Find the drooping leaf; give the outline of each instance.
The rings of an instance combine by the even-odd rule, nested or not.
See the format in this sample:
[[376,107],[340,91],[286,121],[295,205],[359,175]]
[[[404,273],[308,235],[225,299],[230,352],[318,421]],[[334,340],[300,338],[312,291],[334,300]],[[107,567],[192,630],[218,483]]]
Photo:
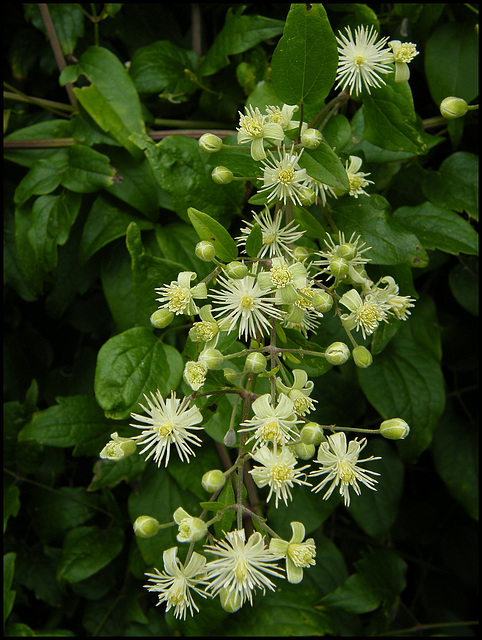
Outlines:
[[235,242],[231,236],[222,225],[207,214],[192,207],[188,209],[189,220],[190,220],[201,240],[209,241],[213,243],[218,259],[228,262],[236,259],[238,255],[238,251]]
[[255,223],[252,228],[246,240],[245,248],[247,255],[252,258],[256,258],[262,247],[263,243],[262,233],[260,225],[257,223]]
[[302,168],[306,168],[308,175],[314,179],[334,188],[340,193],[348,191],[349,187],[348,177],[345,168],[338,157],[327,144],[323,143],[313,150],[305,150],[299,160],[299,164]]

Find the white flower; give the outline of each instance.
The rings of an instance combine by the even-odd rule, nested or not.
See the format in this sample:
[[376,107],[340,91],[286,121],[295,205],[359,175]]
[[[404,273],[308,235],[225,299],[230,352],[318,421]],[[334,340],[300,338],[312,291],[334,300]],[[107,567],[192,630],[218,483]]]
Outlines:
[[210,295],[218,306],[215,316],[220,324],[221,328],[229,333],[236,328],[239,321],[238,336],[246,339],[256,338],[258,331],[261,335],[269,333],[271,326],[269,318],[281,319],[283,314],[274,304],[274,300],[271,296],[271,290],[263,291],[257,283],[255,277],[250,275],[238,280],[229,279],[220,274],[218,280],[223,288],[218,292],[211,292]]
[[314,402],[318,402],[309,398],[309,397],[314,387],[313,381],[309,380],[306,371],[299,369],[293,369],[292,373],[293,373],[294,380],[292,385],[288,386],[282,382],[280,378],[276,378],[276,385],[277,389],[285,394],[293,401],[295,412],[299,415],[303,416],[307,413],[311,412],[314,408]]
[[235,601],[240,608],[247,599],[252,604],[252,592],[259,588],[265,593],[266,588],[274,591],[275,585],[267,576],[282,577],[281,570],[275,563],[279,557],[265,547],[264,540],[259,532],[253,533],[245,543],[245,530],[236,530],[226,533],[226,540],[218,541],[213,545],[205,545],[205,550],[219,557],[219,559],[208,562],[206,566],[206,579],[210,583],[207,589],[213,592],[214,596],[223,590],[226,598],[235,595]]
[[293,401],[288,398],[285,394],[281,393],[279,397],[279,402],[275,407],[271,403],[271,394],[265,394],[257,398],[252,405],[252,409],[254,413],[254,417],[242,423],[246,428],[239,430],[240,433],[252,431],[255,431],[254,435],[246,442],[248,443],[254,439],[255,443],[252,450],[271,442],[281,446],[297,437],[296,425],[300,422],[296,418]]
[[260,273],[258,277],[258,284],[263,290],[274,287],[276,290],[276,303],[281,305],[293,303],[297,301],[299,297],[297,290],[306,286],[307,271],[305,266],[301,262],[295,261],[289,265],[284,257],[274,257],[271,262],[271,268],[267,271]]
[[99,454],[100,458],[116,461],[122,460],[131,455],[136,451],[137,445],[129,438],[120,437],[117,432],[111,433],[111,439],[105,446]]
[[156,573],[145,573],[151,583],[144,586],[151,592],[159,593],[157,606],[165,602],[167,603],[166,612],[174,607],[174,617],[186,619],[186,613],[189,609],[190,615],[194,615],[194,610],[200,611],[193,600],[191,589],[203,597],[207,596],[206,592],[196,585],[202,583],[206,561],[206,557],[194,552],[185,568],[177,557],[177,546],[164,551],[163,556],[164,567],[165,571],[161,573],[157,568],[154,569]]
[[370,293],[362,298],[356,289],[351,289],[340,298],[339,303],[346,307],[350,310],[351,314],[342,314],[341,319],[345,327],[349,330],[356,328],[357,331],[361,329],[364,340],[367,335],[371,335],[378,327],[381,321],[387,322],[387,313],[390,308],[386,301],[382,301],[376,296]]
[[325,479],[311,490],[316,493],[330,482],[332,483],[323,497],[324,501],[330,497],[335,487],[339,486],[339,492],[344,498],[345,507],[350,505],[349,487],[352,486],[356,494],[360,495],[361,491],[358,482],[363,483],[372,490],[376,490],[374,485],[377,481],[366,474],[381,475],[373,471],[358,469],[357,464],[382,458],[372,456],[362,460],[358,459],[361,451],[366,445],[366,437],[360,441],[356,438],[347,444],[346,436],[342,431],[327,437],[327,441],[320,444],[316,461],[323,466],[320,470],[311,472],[309,477],[314,477],[327,474]]
[[[409,309],[413,307],[415,300],[409,296],[399,296],[399,286],[391,276],[385,276],[380,279],[376,285],[371,285],[368,292],[373,295],[378,301],[388,305],[388,312],[394,315],[401,320],[406,320],[411,313]],[[386,283],[386,287],[381,285]]]
[[200,321],[194,323],[189,332],[190,339],[194,341],[201,341],[206,343],[206,348],[213,348],[216,346],[219,336],[219,327],[211,312],[211,305],[202,306],[199,311]]
[[179,273],[177,281],[173,281],[169,284],[154,290],[162,296],[156,300],[162,303],[159,308],[167,307],[168,310],[178,315],[182,313],[192,315],[198,312],[198,308],[194,302],[193,298],[207,298],[207,289],[205,283],[200,283],[191,288],[190,281],[198,276],[195,272],[185,271]]
[[280,123],[271,121],[268,115],[262,115],[257,107],[246,106],[244,115],[239,112],[240,118],[240,127],[237,129],[238,133],[237,140],[238,144],[251,143],[251,155],[254,160],[258,161],[266,158],[266,154],[263,143],[264,139],[268,139],[269,141],[280,142],[284,140],[284,132]]
[[410,76],[410,71],[407,63],[410,63],[419,53],[416,48],[416,45],[412,43],[403,43],[397,39],[388,43],[389,47],[391,47],[393,54],[393,59],[395,63],[395,82],[401,82],[408,81]]
[[207,367],[201,362],[187,361],[184,368],[183,374],[183,378],[188,385],[195,391],[199,390],[204,384],[206,377],[207,371]]
[[361,194],[369,195],[364,191],[364,187],[369,186],[367,185],[374,182],[365,178],[371,174],[360,172],[359,170],[362,164],[362,159],[356,156],[350,156],[348,161],[346,161],[346,171],[349,182],[349,194],[356,198]]
[[295,230],[299,227],[292,220],[285,226],[281,226],[282,220],[282,211],[280,210],[275,213],[273,218],[267,205],[264,211],[259,214],[253,211],[254,222],[248,222],[246,227],[240,230],[242,235],[236,238],[239,246],[244,245],[254,225],[258,224],[262,233],[262,245],[257,257],[262,259],[267,253],[269,258],[276,256],[281,257],[286,253],[292,257],[292,250],[289,246],[301,238],[305,232]]
[[364,265],[371,260],[360,255],[370,249],[370,247],[366,247],[364,242],[359,247],[360,236],[355,238],[355,233],[352,234],[349,241],[345,242],[344,232],[339,232],[339,240],[337,244],[329,234],[324,241],[327,248],[316,253],[323,259],[311,263],[315,266],[324,267],[320,273],[329,273],[328,278],[336,278],[332,270],[332,265],[339,266],[341,261],[346,264],[346,276],[353,282],[360,284],[364,284],[366,279],[361,272]]
[[[315,311],[307,307],[302,306],[305,300],[301,295],[296,302],[290,306],[283,320],[283,326],[301,332],[306,337],[309,332],[315,331],[318,327],[323,314]],[[302,291],[305,293],[306,289]]]
[[263,160],[263,186],[259,191],[260,193],[264,191],[271,191],[267,201],[282,200],[285,205],[287,200],[291,200],[296,205],[303,206],[299,194],[304,187],[308,177],[305,169],[300,168],[298,162],[304,150],[303,148],[298,154],[294,152],[293,145],[288,153],[283,145],[282,151],[278,151],[279,159],[278,161],[268,149],[268,152],[271,157],[271,161],[267,160]]
[[182,543],[187,542],[195,542],[204,538],[207,534],[208,530],[205,522],[199,518],[190,516],[182,507],[178,507],[174,513],[173,516],[175,522],[179,528],[177,538],[178,541]]
[[161,394],[158,390],[155,395],[151,392],[151,400],[144,394],[149,408],[139,405],[149,416],[132,413],[131,417],[149,425],[147,429],[141,425],[133,424],[129,425],[143,430],[141,435],[131,438],[135,440],[139,440],[139,444],[145,446],[140,455],[151,448],[146,460],[153,456],[159,467],[165,456],[165,466],[167,467],[170,455],[170,448],[173,443],[181,460],[188,461],[190,455],[195,456],[189,444],[200,446],[202,440],[195,435],[188,432],[189,429],[202,429],[202,427],[193,426],[202,422],[202,416],[200,411],[195,405],[188,408],[189,402],[188,398],[177,399],[175,392],[171,392],[171,397],[164,400]]
[[286,541],[279,538],[272,538],[270,542],[270,549],[275,553],[283,555],[286,559],[286,568],[287,578],[290,583],[296,584],[302,581],[303,575],[303,569],[315,565],[316,549],[314,539],[310,538],[304,541],[305,533],[305,526],[300,522],[291,522],[292,536],[290,540]]
[[[275,106],[267,106],[266,109],[270,122],[280,123],[284,131],[299,127],[300,122],[292,119],[294,112],[298,111],[299,107],[296,105],[290,105],[284,104],[282,108]],[[307,127],[306,123],[302,123],[302,129]]]
[[349,89],[350,93],[359,95],[364,87],[370,94],[370,87],[380,87],[386,83],[379,74],[386,74],[391,72],[390,62],[394,59],[391,50],[383,49],[389,38],[385,37],[376,42],[378,35],[372,24],[368,31],[362,26],[357,27],[354,38],[350,27],[346,27],[347,36],[340,32],[337,38],[339,57],[337,76],[338,83],[335,88]]
[[282,447],[279,451],[275,445],[274,451],[265,446],[259,448],[251,457],[263,466],[257,466],[248,472],[252,475],[255,483],[260,489],[268,485],[270,489],[267,499],[268,503],[274,492],[275,497],[275,508],[277,508],[280,497],[284,502],[286,506],[292,498],[290,490],[294,484],[306,485],[310,486],[308,482],[300,479],[304,474],[300,473],[309,467],[309,464],[295,470],[297,460],[293,453],[286,447]]

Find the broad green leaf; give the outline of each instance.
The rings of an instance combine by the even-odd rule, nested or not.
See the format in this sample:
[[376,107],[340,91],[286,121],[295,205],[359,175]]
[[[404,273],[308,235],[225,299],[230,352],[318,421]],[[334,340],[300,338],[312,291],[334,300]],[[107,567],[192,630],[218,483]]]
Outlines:
[[114,178],[115,172],[110,166],[108,156],[104,155],[85,145],[75,145],[68,148],[67,161],[62,170],[61,184],[66,188],[78,193],[91,193],[103,188],[107,188],[114,184]]
[[393,213],[394,220],[408,230],[414,233],[426,249],[437,249],[455,255],[462,253],[476,255],[478,251],[478,235],[474,228],[464,219],[459,215],[448,209],[427,202],[421,205],[413,207],[401,207]]
[[459,304],[471,314],[477,316],[479,312],[479,308],[478,304],[479,300],[478,263],[478,258],[472,257],[464,257],[463,261],[452,268],[449,274],[449,284],[452,294]]
[[478,435],[476,429],[468,424],[466,420],[456,415],[452,405],[450,404],[440,420],[431,445],[431,450],[437,472],[451,494],[465,509],[472,518],[478,521],[478,507],[479,503],[478,492],[479,483],[478,478]]
[[340,192],[344,192],[348,191],[349,187],[348,177],[345,168],[338,157],[327,144],[321,143],[317,149],[311,150],[305,149],[299,160],[300,167],[306,168],[308,175],[314,179],[334,188]]
[[303,580],[310,584],[316,586],[322,595],[326,595],[330,593],[344,582],[347,578],[348,574],[344,558],[341,552],[331,539],[317,530],[308,537],[313,537],[316,547],[316,564],[310,567],[304,571]]
[[162,40],[139,48],[134,51],[129,69],[129,73],[139,94],[163,93],[172,94],[177,102],[187,99],[199,87],[187,78],[184,70],[187,69],[195,73],[198,65],[197,55],[192,51],[182,48],[167,40]]
[[261,249],[263,245],[263,238],[261,228],[259,224],[255,223],[252,228],[246,240],[245,246],[245,250],[248,256],[252,258],[256,258]]
[[[100,460],[96,461],[94,467],[92,480],[87,488],[89,492],[97,491],[103,488],[113,488],[123,481],[130,483],[140,477],[146,465],[145,461],[141,456],[133,455],[120,461]],[[129,437],[128,433],[119,433],[123,437]]]
[[204,409],[203,414],[204,420],[203,425],[206,432],[212,439],[221,444],[223,443],[229,424],[235,402],[234,394],[230,395],[221,396],[220,400],[209,401],[210,409]]
[[148,328],[137,327],[128,330],[108,340],[99,351],[95,376],[95,393],[99,404],[109,417],[116,419],[126,419],[132,411],[140,412],[139,403],[145,403],[144,395],[159,390],[163,396],[168,396],[178,385],[182,377],[183,365],[182,357],[176,349],[161,342]]
[[372,455],[381,457],[383,459],[364,464],[361,467],[377,472],[380,476],[370,476],[378,481],[374,491],[360,484],[361,490],[361,496],[352,495],[349,512],[362,530],[373,538],[382,539],[387,537],[397,517],[399,504],[403,489],[404,467],[395,448],[381,437],[377,439],[373,437],[363,451],[363,459]]
[[379,606],[381,599],[370,587],[363,575],[357,573],[348,577],[346,581],[332,593],[323,598],[323,606],[335,609],[340,609],[347,612],[355,614],[367,613],[374,610]]
[[111,526],[101,529],[95,526],[79,527],[70,531],[65,537],[60,561],[57,570],[57,579],[72,583],[76,583],[91,577],[111,562],[122,550],[124,538],[123,530],[116,526]]
[[430,92],[437,107],[445,97],[454,96],[462,98],[469,102],[478,95],[478,35],[476,25],[471,23],[465,23],[458,21],[451,21],[437,27],[426,42],[424,62],[426,75]]
[[[50,120],[45,122],[41,122],[15,131],[5,137],[5,141],[19,141],[28,140],[33,141],[54,139],[60,144],[72,144],[72,121],[68,120]],[[5,145],[4,152],[4,158],[25,167],[32,167],[34,163],[41,159],[46,160],[53,155],[57,154],[59,150],[58,147],[44,148],[25,148],[13,149]]]
[[[236,518],[236,510],[228,510],[222,517],[222,518],[214,523],[214,528],[218,538],[224,537],[224,533],[225,533],[231,530],[233,523]],[[217,501],[222,504],[224,508],[236,502],[236,499],[231,478],[225,484],[218,497]]]
[[131,259],[125,244],[120,242],[112,244],[103,256],[101,267],[101,276],[103,293],[119,332],[122,332],[135,326],[137,321],[137,307],[133,287]]
[[93,398],[84,396],[57,397],[58,404],[33,414],[32,418],[19,433],[19,442],[34,441],[38,444],[62,448],[74,446],[73,455],[97,455],[109,439],[110,432],[115,430],[115,424],[105,418],[104,413]]
[[449,208],[461,213],[465,211],[473,218],[478,220],[479,165],[478,158],[475,154],[464,152],[456,152],[447,157],[442,163],[438,171],[425,172],[422,184],[423,193],[433,204],[445,208]]
[[338,228],[344,232],[346,238],[350,237],[352,233],[361,236],[362,241],[372,249],[366,254],[372,264],[383,264],[388,265],[403,264],[415,267],[423,267],[427,265],[428,259],[426,252],[419,239],[414,234],[399,223],[390,213],[390,206],[386,199],[376,193],[370,196],[361,195],[356,198],[346,197],[334,203],[332,215]]
[[346,117],[341,114],[337,114],[329,120],[322,130],[323,135],[330,148],[337,153],[341,151],[351,142],[352,134],[350,123]]
[[156,180],[163,190],[167,192],[171,198],[173,209],[184,221],[189,222],[187,211],[194,203],[198,208],[228,227],[232,216],[240,212],[245,190],[242,182],[235,182],[225,185],[216,185],[211,178],[212,167],[209,155],[200,150],[197,140],[180,135],[168,137],[156,144],[147,136],[132,135],[132,139],[140,148],[144,150]]
[[200,239],[212,242],[215,248],[217,259],[228,262],[235,260],[238,256],[238,251],[235,242],[231,236],[221,224],[207,214],[192,207],[188,208],[188,216]]
[[4,490],[4,501],[3,524],[3,528],[4,534],[7,527],[8,519],[11,517],[16,517],[20,509],[20,491],[17,485],[12,484],[5,489]]
[[3,621],[5,623],[12,610],[16,595],[15,591],[11,590],[14,575],[16,554],[13,552],[6,553],[3,558],[3,566],[4,578],[3,583],[4,589],[3,591],[4,595],[3,604],[4,608]]
[[145,133],[140,101],[133,82],[122,63],[111,51],[99,46],[91,46],[81,57],[74,69],[67,67],[60,77],[61,84],[67,81],[72,81],[72,74],[76,77],[84,74],[91,83],[90,87],[74,88],[74,92],[82,106],[102,130],[110,134],[117,140],[136,158],[140,155],[137,148],[129,139],[131,133]]
[[89,212],[83,228],[79,252],[80,263],[84,263],[103,247],[116,239],[125,235],[128,227],[131,222],[135,222],[139,229],[144,230],[151,229],[155,226],[150,222],[133,214],[131,210],[121,204],[113,203],[112,199],[107,198],[103,195],[99,195],[95,200]]
[[[253,182],[262,174],[259,163],[251,157],[249,145],[240,145],[236,148],[232,148],[226,149],[222,147],[220,151],[212,154],[204,154],[205,160],[211,171],[217,166],[226,166],[232,171],[235,176],[250,178]],[[233,146],[237,145],[237,134],[232,134],[223,138],[223,143],[227,145]],[[218,185],[217,189],[227,186],[225,185]]]
[[[48,8],[51,20],[61,48],[62,54],[65,56],[73,53],[78,40],[84,36],[84,23],[85,15],[80,6],[72,3],[52,3]],[[26,7],[26,16],[31,20],[35,27],[46,33],[44,21],[37,4],[28,4]]]
[[410,317],[383,351],[374,358],[373,363],[369,368],[357,371],[359,382],[364,393],[370,403],[374,406],[384,419],[398,417],[404,419],[409,425],[411,430],[407,438],[397,443],[401,457],[406,461],[416,460],[425,449],[429,446],[439,419],[443,412],[445,400],[444,381],[440,365],[441,355],[440,339],[434,305],[430,298],[422,298],[417,301]]
[[23,205],[32,195],[45,195],[50,193],[56,189],[61,183],[61,175],[59,166],[54,160],[42,159],[35,162],[29,171],[20,182],[15,192],[14,201],[17,205]]
[[199,68],[199,76],[204,77],[212,75],[229,64],[228,56],[242,53],[254,47],[258,44],[270,38],[280,35],[283,30],[284,22],[266,17],[255,15],[240,15],[245,7],[241,7],[234,12],[231,6],[227,12],[224,26],[217,35],[213,44],[203,59]]
[[318,102],[324,100],[333,87],[338,63],[338,57],[336,39],[322,4],[291,4],[283,34],[272,56],[272,71],[271,80],[277,95],[287,104]]
[[320,240],[326,236],[325,228],[321,224],[314,215],[305,209],[297,207],[293,207],[293,215],[294,219],[300,226],[300,228],[306,232],[304,237],[308,237],[315,238]]
[[199,259],[195,254],[194,249],[200,238],[192,226],[179,221],[166,225],[156,225],[155,232],[156,238],[165,259],[176,263],[183,266],[183,270],[193,271],[197,273],[200,280],[207,276],[213,269],[212,263],[207,263]]
[[[202,455],[201,449],[193,448],[201,453],[200,454],[190,458],[188,464],[180,459],[177,455],[171,456],[167,470],[170,475],[175,479],[177,483],[187,494],[191,492],[196,496],[198,500],[206,500],[209,495],[202,486],[200,481],[204,474],[211,470],[222,466],[218,453],[213,443],[205,435],[203,431],[200,430],[195,433],[203,440],[202,446]],[[196,510],[190,515],[198,515],[203,507],[196,505]]]

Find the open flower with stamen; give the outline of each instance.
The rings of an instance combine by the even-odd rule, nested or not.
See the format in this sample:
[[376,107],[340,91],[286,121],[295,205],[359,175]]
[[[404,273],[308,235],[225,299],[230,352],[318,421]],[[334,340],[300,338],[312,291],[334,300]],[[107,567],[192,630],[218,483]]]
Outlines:
[[306,476],[302,472],[310,466],[308,465],[296,469],[296,458],[290,449],[286,447],[279,449],[275,445],[274,449],[264,446],[260,447],[252,455],[253,460],[263,466],[257,466],[249,471],[257,487],[262,488],[269,485],[269,493],[266,500],[268,503],[273,494],[275,495],[275,507],[276,509],[281,498],[287,506],[288,500],[292,500],[291,489],[294,484],[311,486],[301,478]]
[[212,305],[205,305],[199,309],[200,321],[194,323],[189,332],[189,336],[191,340],[205,342],[205,348],[213,348],[216,346],[219,336],[220,329],[211,312]]
[[184,368],[183,374],[183,378],[186,383],[190,386],[193,391],[197,391],[204,385],[206,377],[207,371],[207,367],[201,362],[187,361]]
[[389,306],[388,312],[394,315],[401,320],[407,320],[411,312],[408,310],[414,306],[415,299],[409,296],[399,296],[399,288],[392,276],[385,276],[380,279],[376,285],[371,285],[368,291],[379,301]]
[[[299,109],[298,105],[290,105],[284,104],[282,108],[275,106],[267,106],[266,109],[270,122],[275,122],[280,124],[284,131],[290,130],[299,127],[300,122],[292,119],[295,112]],[[302,123],[302,130],[307,128],[306,123]]]
[[313,390],[314,386],[314,382],[308,379],[308,375],[304,370],[298,369],[294,369],[292,370],[294,380],[291,386],[286,385],[280,378],[276,378],[276,384],[277,390],[285,394],[293,401],[295,412],[299,415],[303,416],[314,409],[314,402],[318,402],[309,398],[309,397]]
[[373,456],[359,461],[360,452],[366,445],[366,437],[360,441],[356,438],[348,443],[344,432],[339,432],[327,437],[327,442],[321,442],[318,452],[316,462],[322,465],[322,469],[309,473],[310,477],[327,475],[312,491],[317,493],[331,482],[331,484],[323,497],[324,501],[330,497],[335,487],[339,486],[339,493],[343,496],[345,506],[349,507],[350,501],[350,485],[358,496],[361,492],[359,481],[370,489],[377,490],[374,486],[378,481],[368,476],[381,474],[365,469],[359,469],[358,464],[382,458]]
[[292,536],[288,542],[280,538],[272,538],[270,542],[270,550],[285,557],[287,578],[290,583],[296,584],[302,581],[303,575],[303,569],[315,565],[316,549],[313,537],[305,540],[305,526],[300,522],[291,522]]
[[237,140],[238,144],[251,143],[251,156],[256,161],[262,160],[266,158],[266,153],[264,147],[264,140],[277,143],[282,142],[284,138],[284,132],[280,122],[273,122],[268,115],[262,115],[258,107],[246,106],[244,115],[239,112],[240,117]]
[[295,261],[289,264],[284,257],[274,257],[271,262],[271,268],[267,271],[261,272],[258,277],[258,283],[262,290],[275,288],[276,292],[276,302],[281,305],[294,303],[299,297],[297,290],[306,286],[307,271],[302,262]]
[[146,573],[151,584],[144,585],[151,592],[158,593],[158,602],[156,606],[166,602],[166,612],[174,607],[174,616],[185,620],[187,611],[192,615],[199,610],[194,601],[191,590],[205,598],[208,594],[198,585],[203,584],[204,570],[207,559],[194,551],[185,568],[177,557],[178,548],[174,547],[163,551],[164,572],[160,572],[157,568],[154,569],[155,573]]
[[154,290],[162,296],[156,300],[162,303],[159,308],[166,308],[177,315],[182,314],[193,315],[199,311],[194,301],[194,297],[202,299],[207,297],[207,289],[205,283],[200,283],[191,288],[191,281],[197,277],[196,272],[185,271],[179,273],[177,281],[173,281],[168,285],[156,289]]
[[269,442],[282,446],[290,441],[295,439],[298,435],[296,426],[300,421],[296,418],[293,401],[288,398],[285,394],[281,393],[279,397],[278,405],[274,406],[271,402],[271,394],[265,394],[257,398],[252,405],[254,416],[241,424],[245,428],[239,430],[239,433],[255,431],[254,435],[248,439],[247,444],[254,439],[253,451],[257,448],[265,445]]
[[399,40],[389,41],[388,45],[392,50],[393,54],[393,58],[395,65],[395,82],[401,82],[408,81],[410,76],[410,70],[408,65],[419,53],[416,48],[415,44],[408,42],[403,43]]
[[389,74],[392,69],[389,63],[393,61],[392,51],[384,48],[389,38],[387,37],[382,38],[377,42],[378,35],[372,24],[368,32],[364,26],[358,26],[353,36],[350,26],[346,27],[346,35],[340,32],[336,38],[338,45],[339,59],[336,80],[338,81],[335,88],[341,88],[347,90],[356,95],[360,94],[364,87],[370,95],[370,87],[379,87],[386,84],[380,74]]
[[188,431],[192,429],[202,429],[202,426],[197,426],[202,420],[201,411],[195,406],[189,407],[189,398],[177,399],[175,392],[171,392],[171,397],[164,400],[159,390],[155,394],[151,392],[151,399],[144,394],[148,407],[140,406],[146,412],[147,416],[132,413],[131,417],[140,421],[144,425],[132,424],[130,426],[143,430],[141,435],[132,437],[132,440],[138,440],[140,446],[145,445],[140,454],[150,450],[146,460],[153,456],[159,467],[164,457],[166,468],[169,461],[171,445],[174,445],[181,460],[189,462],[189,456],[195,456],[190,444],[200,446],[202,442],[200,438]]
[[237,328],[239,337],[256,339],[258,332],[262,335],[268,334],[271,329],[271,318],[281,319],[283,315],[282,311],[277,308],[271,295],[271,289],[262,290],[253,275],[249,275],[239,280],[235,280],[219,275],[218,280],[222,288],[214,292],[210,291],[210,295],[217,307],[215,314],[216,319],[219,323],[221,329],[229,333]]
[[255,224],[259,225],[262,235],[262,246],[258,253],[258,258],[262,258],[267,255],[270,258],[287,254],[292,256],[292,250],[291,245],[302,237],[305,231],[297,231],[298,227],[292,220],[286,225],[282,227],[282,220],[283,214],[281,210],[277,211],[273,217],[267,205],[264,211],[259,214],[253,211],[254,222],[247,222],[245,227],[241,229],[241,235],[236,238],[238,246],[244,245]]
[[265,191],[270,192],[268,198],[268,202],[275,200],[282,200],[285,205],[287,200],[291,200],[295,205],[302,206],[301,198],[301,191],[305,186],[308,176],[305,169],[300,167],[298,162],[304,150],[303,148],[299,153],[295,153],[293,145],[288,153],[283,145],[283,149],[278,151],[279,159],[276,159],[270,150],[267,150],[272,160],[263,160],[263,187],[258,191],[261,193]]
[[371,174],[359,171],[362,164],[362,159],[356,156],[350,156],[348,161],[346,161],[346,171],[349,182],[349,194],[356,198],[361,194],[369,195],[363,190],[367,185],[374,182],[365,178]]
[[390,309],[389,304],[385,301],[381,300],[376,296],[369,293],[362,298],[356,289],[351,289],[340,298],[339,303],[349,309],[350,313],[341,315],[341,319],[346,329],[351,330],[355,328],[357,331],[361,329],[364,340],[367,335],[371,335],[378,327],[381,321],[387,322],[387,313]]
[[275,590],[275,585],[268,576],[283,577],[282,570],[275,564],[279,557],[265,546],[264,539],[259,532],[252,533],[246,542],[246,535],[244,530],[235,530],[227,533],[225,540],[219,540],[213,545],[207,545],[203,548],[208,552],[218,557],[218,559],[208,562],[205,568],[208,585],[207,590],[212,592],[214,596],[224,590],[225,597],[235,596],[236,603],[240,608],[247,599],[252,606],[253,600],[253,591],[260,589],[265,593],[266,589]]
[[326,184],[309,176],[308,177],[305,186],[313,190],[316,199],[320,198],[322,206],[326,206],[327,200],[327,196],[329,196],[336,199],[339,195],[333,188]]
[[290,305],[283,319],[283,326],[301,332],[306,338],[308,333],[309,332],[316,331],[318,327],[323,314],[315,311],[311,308],[302,306],[305,300],[301,295],[295,303]]

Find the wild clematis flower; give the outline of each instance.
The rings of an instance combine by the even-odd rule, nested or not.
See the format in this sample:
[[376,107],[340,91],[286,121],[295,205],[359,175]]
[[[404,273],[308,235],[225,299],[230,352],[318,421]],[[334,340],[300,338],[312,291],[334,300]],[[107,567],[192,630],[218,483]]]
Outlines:
[[299,415],[303,416],[315,409],[314,404],[316,401],[309,397],[313,390],[314,386],[314,382],[308,379],[308,375],[304,370],[298,369],[294,369],[292,371],[294,379],[293,383],[290,387],[283,383],[280,378],[276,378],[276,386],[279,391],[285,394],[293,401],[295,412]]
[[204,385],[206,377],[207,371],[207,367],[201,362],[187,361],[184,368],[183,374],[183,378],[186,383],[190,386],[193,391],[197,391]]
[[177,315],[182,314],[193,315],[198,312],[198,308],[194,302],[194,298],[207,298],[207,289],[205,283],[200,283],[191,288],[191,281],[197,277],[196,272],[185,271],[179,273],[177,281],[173,281],[168,285],[156,289],[154,290],[162,296],[156,300],[161,302],[160,309],[167,307],[169,311]]
[[268,198],[268,202],[275,200],[282,200],[285,205],[288,199],[297,205],[302,206],[301,200],[302,190],[308,177],[305,169],[300,167],[298,162],[304,150],[303,148],[299,153],[295,153],[293,145],[288,153],[283,145],[283,150],[278,152],[279,157],[278,161],[268,149],[271,160],[263,160],[263,186],[259,191],[260,193],[265,191],[270,192]]
[[205,342],[205,348],[214,348],[218,341],[220,329],[211,312],[212,305],[204,305],[199,311],[200,321],[194,323],[189,332],[189,336],[192,341],[198,341]]
[[[299,121],[293,119],[293,114],[299,109],[298,105],[290,105],[284,104],[282,108],[275,106],[267,106],[266,109],[270,122],[275,122],[280,124],[284,131],[294,129],[299,127],[300,123]],[[307,128],[306,123],[302,123],[302,130]]]
[[408,65],[419,53],[416,48],[416,45],[412,43],[403,43],[399,40],[389,41],[388,45],[392,50],[393,54],[393,58],[395,65],[395,82],[401,82],[408,81],[410,76],[410,70]]
[[339,303],[349,309],[350,313],[341,315],[341,319],[345,327],[349,330],[356,328],[357,331],[361,329],[364,340],[367,335],[371,335],[378,327],[381,321],[387,322],[387,313],[390,308],[386,301],[382,301],[376,296],[372,294],[368,294],[362,298],[356,289],[351,289],[340,298]]
[[275,213],[273,218],[267,205],[264,211],[259,214],[253,211],[253,215],[254,221],[246,223],[246,227],[241,230],[241,236],[236,238],[238,246],[245,245],[247,239],[254,225],[259,224],[262,235],[262,246],[258,253],[258,258],[262,258],[266,256],[272,258],[276,256],[281,257],[287,254],[292,257],[292,251],[291,245],[301,238],[305,232],[303,231],[297,231],[298,225],[295,225],[293,221],[289,222],[286,226],[282,226],[282,214],[281,210]]
[[199,518],[190,516],[182,507],[178,507],[174,513],[173,516],[175,522],[179,528],[177,538],[178,542],[184,543],[185,542],[195,542],[204,538],[207,534],[207,527],[204,521]]
[[368,195],[363,189],[369,184],[374,182],[365,178],[371,174],[359,171],[362,164],[362,159],[356,156],[350,156],[349,161],[346,162],[346,171],[349,182],[349,194],[356,198],[361,194]]
[[118,436],[117,432],[111,433],[111,439],[105,446],[99,454],[100,458],[116,461],[122,460],[133,454],[136,450],[137,446],[135,442],[131,439]]
[[284,132],[280,123],[271,121],[268,115],[262,115],[257,107],[246,106],[244,115],[239,112],[240,118],[239,123],[237,140],[238,144],[251,143],[251,156],[256,162],[266,158],[266,153],[264,147],[264,141],[265,139],[271,142],[282,142],[284,138]]
[[282,446],[292,440],[297,436],[296,426],[300,421],[296,419],[293,401],[288,398],[285,394],[281,393],[279,397],[279,402],[275,407],[271,403],[271,394],[265,394],[257,398],[252,405],[254,416],[241,424],[245,428],[239,430],[239,433],[255,431],[254,435],[248,439],[247,444],[253,440],[255,440],[253,451],[257,448],[265,445],[269,442],[276,443],[276,445]]
[[399,296],[399,288],[392,276],[385,276],[380,279],[376,285],[371,284],[367,291],[381,302],[388,306],[388,312],[394,315],[401,320],[407,320],[410,313],[409,309],[413,307],[415,300],[409,296]]
[[[311,263],[315,266],[323,267],[321,274],[326,273],[328,277],[340,280],[347,280],[353,283],[363,284],[367,281],[363,274],[364,265],[371,260],[361,255],[370,249],[370,247],[365,247],[365,243],[359,244],[360,236],[356,237],[354,232],[347,243],[343,232],[339,232],[338,243],[328,234],[325,240],[326,249],[321,250],[317,253],[322,259]],[[344,273],[340,273],[343,267],[344,267]]]
[[292,531],[292,536],[288,542],[279,538],[272,538],[270,542],[270,550],[285,557],[286,561],[286,572],[288,581],[293,584],[297,584],[302,581],[304,569],[316,564],[315,560],[316,554],[316,549],[313,537],[305,540],[305,528],[303,524],[295,521],[290,523]]
[[360,441],[356,438],[347,444],[346,436],[342,431],[327,437],[327,442],[322,442],[319,448],[316,461],[323,467],[319,470],[313,471],[308,476],[313,477],[326,475],[325,479],[311,490],[316,493],[322,489],[331,481],[331,484],[323,497],[324,501],[330,497],[335,487],[339,486],[339,493],[343,496],[345,507],[350,505],[350,485],[358,496],[361,491],[358,481],[375,491],[374,485],[378,481],[367,475],[381,475],[373,471],[360,469],[357,465],[361,463],[382,458],[373,456],[359,461],[360,452],[366,445],[366,438]]
[[258,279],[258,283],[262,290],[274,288],[276,292],[276,300],[277,304],[289,304],[295,302],[299,297],[297,290],[306,286],[307,271],[305,266],[300,262],[294,262],[290,264],[282,257],[274,257],[271,262],[271,267],[269,271],[265,271],[259,274]]

